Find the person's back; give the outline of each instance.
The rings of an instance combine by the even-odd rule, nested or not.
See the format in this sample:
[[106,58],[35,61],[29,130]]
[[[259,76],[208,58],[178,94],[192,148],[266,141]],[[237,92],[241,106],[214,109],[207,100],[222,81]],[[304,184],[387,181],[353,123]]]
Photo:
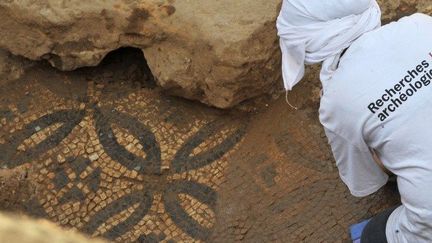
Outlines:
[[388,242],[432,242],[432,189],[428,188],[432,185],[432,34],[432,17],[420,14],[415,14],[365,34],[353,43],[340,60],[337,70],[333,73],[332,78],[323,83],[323,93],[320,110],[320,119],[326,130],[342,179],[349,187],[353,195],[365,196],[374,192],[387,182],[387,175],[381,171],[371,156],[370,149],[376,151],[386,168],[396,175],[403,205],[393,212],[387,222],[386,234]]

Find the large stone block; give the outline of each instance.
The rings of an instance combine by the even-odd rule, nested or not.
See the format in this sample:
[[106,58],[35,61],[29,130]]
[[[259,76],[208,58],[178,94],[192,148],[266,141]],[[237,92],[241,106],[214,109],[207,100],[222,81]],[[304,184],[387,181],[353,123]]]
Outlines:
[[281,0],[181,0],[144,0],[140,1],[120,0],[96,0],[92,1],[74,0],[2,0],[0,4],[0,47],[8,50],[14,54],[35,60],[46,59],[54,66],[62,70],[71,70],[84,66],[93,66],[98,64],[108,52],[124,46],[142,48],[149,66],[159,85],[174,94],[206,103],[221,108],[230,107],[244,100],[270,91],[280,79],[280,56],[275,24]]

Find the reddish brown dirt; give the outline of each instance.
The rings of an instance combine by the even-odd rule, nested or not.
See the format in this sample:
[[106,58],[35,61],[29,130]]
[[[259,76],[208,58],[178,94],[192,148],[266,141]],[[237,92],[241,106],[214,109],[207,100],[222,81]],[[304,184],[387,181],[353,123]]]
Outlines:
[[290,96],[290,101],[299,107],[298,111],[291,110],[283,98],[274,99],[267,97],[245,103],[230,112],[209,108],[197,103],[163,95],[156,87],[140,53],[128,48],[108,57],[100,67],[82,69],[72,72],[58,72],[44,64],[37,64],[28,68],[19,79],[2,81],[0,87],[0,151],[0,179],[1,185],[0,209],[21,212],[51,220],[62,226],[76,228],[85,233],[120,242],[201,242],[231,242],[235,241],[256,242],[342,242],[348,240],[348,226],[398,203],[398,195],[391,185],[372,196],[362,199],[353,198],[338,177],[332,156],[317,117],[319,84],[312,73]]
[[0,170],[0,210],[5,211],[19,212],[25,210],[29,199],[31,199],[35,193],[34,186],[28,178],[29,169],[24,166],[12,170],[8,170],[4,169]]

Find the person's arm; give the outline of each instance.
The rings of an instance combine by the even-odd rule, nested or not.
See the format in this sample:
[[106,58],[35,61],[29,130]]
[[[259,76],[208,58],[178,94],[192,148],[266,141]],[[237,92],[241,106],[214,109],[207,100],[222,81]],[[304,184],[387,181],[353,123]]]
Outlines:
[[367,196],[375,192],[380,188],[387,183],[388,177],[375,161],[370,151],[365,146],[362,150],[358,146],[354,145],[354,141],[351,141],[327,129],[324,129],[330,145],[342,180],[348,187],[352,195],[359,197]]
[[372,155],[372,156],[374,160],[383,171],[384,172],[389,176],[393,176],[393,174],[386,168],[385,167],[382,161],[379,157],[377,153],[373,150],[371,151]]

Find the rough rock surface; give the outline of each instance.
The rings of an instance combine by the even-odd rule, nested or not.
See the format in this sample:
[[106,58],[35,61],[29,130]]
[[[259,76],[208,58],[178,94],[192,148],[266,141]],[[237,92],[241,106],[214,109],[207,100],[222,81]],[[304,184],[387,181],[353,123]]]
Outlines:
[[71,70],[84,66],[93,66],[98,64],[108,52],[124,46],[130,46],[142,49],[151,70],[160,86],[174,94],[206,103],[221,108],[230,107],[244,100],[270,91],[280,78],[280,56],[274,23],[277,16],[281,0],[221,0],[217,1],[209,0],[146,0],[141,1],[119,0],[97,0],[93,1],[71,0],[47,0],[43,1],[25,0],[0,0],[0,26],[1,32],[0,47],[8,50],[14,54],[37,60],[46,59],[54,66],[62,70]]
[[59,243],[102,243],[106,241],[96,239],[89,239],[71,230],[65,230],[46,220],[35,220],[28,218],[5,214],[0,214],[0,242],[9,242],[32,243],[50,243],[54,242]]
[[25,69],[33,65],[34,63],[26,59],[21,57],[15,56],[6,51],[0,49],[0,84],[5,82],[9,80],[14,80],[20,78],[22,74],[23,74]]

